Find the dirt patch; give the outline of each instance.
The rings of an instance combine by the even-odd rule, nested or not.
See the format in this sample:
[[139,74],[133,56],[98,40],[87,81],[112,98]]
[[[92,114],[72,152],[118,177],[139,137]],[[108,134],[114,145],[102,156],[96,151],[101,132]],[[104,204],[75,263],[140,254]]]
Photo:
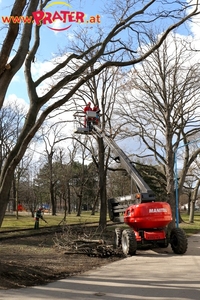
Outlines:
[[[75,240],[84,238],[90,239],[91,228],[89,229],[84,229],[82,232],[75,230],[69,232],[56,233],[50,233],[43,235],[16,238],[0,241],[0,289],[7,289],[46,284],[50,282],[70,276],[82,273],[123,258],[123,255],[109,247],[107,252],[107,245],[112,245],[112,231],[108,231],[101,237],[107,243],[103,245],[85,247],[83,242],[77,244],[70,241],[71,234],[73,235]],[[79,244],[83,245],[79,248]]]

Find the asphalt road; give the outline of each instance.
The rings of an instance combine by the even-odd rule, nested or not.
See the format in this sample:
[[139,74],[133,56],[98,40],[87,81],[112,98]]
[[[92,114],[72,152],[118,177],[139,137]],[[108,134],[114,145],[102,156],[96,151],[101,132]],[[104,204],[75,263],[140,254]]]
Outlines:
[[99,299],[106,300],[123,300],[127,299],[142,300],[200,300],[200,233],[193,236],[188,239],[188,250],[186,254],[182,255],[174,255],[171,249],[172,248],[142,251],[138,251],[136,256],[130,257],[86,273],[80,276],[72,277],[49,284],[45,286],[40,286],[11,290],[0,291],[0,300],[46,300],[44,299],[53,300],[95,300]]

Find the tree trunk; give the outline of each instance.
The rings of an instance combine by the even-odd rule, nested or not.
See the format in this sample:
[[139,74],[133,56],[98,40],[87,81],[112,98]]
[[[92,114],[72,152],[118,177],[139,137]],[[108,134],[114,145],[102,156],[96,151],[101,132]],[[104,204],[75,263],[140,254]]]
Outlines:
[[16,185],[15,176],[13,176],[13,183],[12,187],[13,193],[12,194],[13,202],[12,200],[13,204],[13,211],[16,211],[17,210],[16,203],[15,198],[16,200]]
[[9,200],[10,188],[11,188],[10,184],[5,184],[3,188],[1,192],[0,190],[0,225],[2,224],[6,210]]
[[194,223],[194,217],[195,205],[195,201],[191,201],[190,204],[190,212],[189,219],[189,223]]
[[52,215],[56,215],[56,202],[54,192],[54,184],[53,186],[52,182],[50,182],[50,199],[52,207]]
[[97,203],[99,196],[99,189],[98,191],[95,198],[92,209],[91,215],[95,215],[95,212]]
[[79,196],[78,194],[78,200],[79,198],[78,202],[77,215],[77,216],[81,216],[81,214],[82,208],[81,210],[82,204],[82,192]]
[[68,205],[67,210],[68,208],[68,214],[71,214],[71,200],[70,187],[69,180],[67,183],[67,193]]
[[106,167],[104,167],[105,156],[105,152],[103,138],[98,138],[99,153],[98,158],[99,156],[99,162],[98,160],[99,166],[99,186],[100,204],[100,211],[99,228],[103,229],[106,227],[107,215],[107,206],[106,187],[106,178],[107,172]]
[[190,216],[191,206],[191,198],[192,194],[190,190],[189,192],[188,199],[188,206],[187,215]]
[[[20,27],[18,23],[10,22],[7,33],[4,39],[0,53],[0,92],[1,90],[0,97],[0,108],[2,107],[7,90],[13,77],[18,71],[22,66],[29,50],[33,24],[26,24],[23,28],[22,32],[20,32],[20,36],[21,36],[19,40],[20,42],[18,50],[14,56],[9,64],[10,68],[6,69],[6,67],[9,56],[11,57],[12,49],[14,44],[16,40],[19,36],[19,29]],[[32,1],[28,1],[22,0],[16,0],[13,5],[11,13],[12,16],[21,16],[26,5],[28,6],[27,11],[27,16],[31,16],[32,12],[36,11],[38,6],[39,0]]]
[[64,221],[66,221],[67,213],[67,200],[65,195],[63,196],[64,204],[64,219],[63,217]]
[[166,187],[167,193],[167,201],[170,205],[171,207],[173,220],[172,221],[169,225],[168,228],[170,232],[175,226],[176,210],[175,195],[174,190],[175,192],[174,179],[174,154],[172,144],[172,132],[171,134],[170,129],[171,125],[169,120],[169,124],[166,129],[166,175],[167,183]]
[[194,222],[194,218],[195,204],[199,188],[200,184],[200,179],[199,179],[196,185],[192,194],[192,196],[190,200],[190,211],[189,222],[192,223]]

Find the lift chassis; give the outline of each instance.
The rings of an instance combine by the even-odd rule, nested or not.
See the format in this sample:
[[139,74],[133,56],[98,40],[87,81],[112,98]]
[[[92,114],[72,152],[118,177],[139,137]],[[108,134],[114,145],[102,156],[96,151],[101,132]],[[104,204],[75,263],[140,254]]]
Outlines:
[[[174,228],[168,233],[168,225],[172,220],[172,214],[170,205],[165,202],[156,200],[155,195],[151,189],[141,176],[129,158],[119,146],[115,142],[112,138],[111,138],[97,126],[95,122],[90,121],[87,127],[80,126],[74,133],[92,134],[101,137],[104,141],[111,149],[119,159],[122,167],[125,169],[132,179],[137,189],[137,193],[126,196],[108,199],[108,209],[110,220],[116,223],[124,223],[129,226],[126,230],[119,227],[116,228],[114,234],[114,247],[121,247],[123,252],[127,256],[136,254],[137,249],[144,245],[149,245],[164,248],[171,244],[172,251],[176,254],[184,254],[187,250],[188,242],[184,231],[180,228]],[[88,112],[87,117],[91,120],[95,120],[95,116],[94,112]]]

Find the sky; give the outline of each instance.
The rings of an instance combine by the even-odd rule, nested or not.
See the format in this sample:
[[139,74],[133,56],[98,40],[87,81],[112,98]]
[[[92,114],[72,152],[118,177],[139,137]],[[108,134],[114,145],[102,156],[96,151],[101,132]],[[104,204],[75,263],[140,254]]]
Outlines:
[[[33,70],[33,76],[37,77],[43,74],[52,68],[52,62],[57,53],[66,47],[68,41],[73,41],[74,37],[74,31],[79,26],[86,26],[90,33],[95,31],[96,25],[102,28],[109,27],[110,21],[106,15],[102,11],[102,5],[106,3],[106,0],[99,1],[99,0],[81,0],[79,1],[58,1],[63,4],[55,4],[56,1],[51,1],[45,11],[47,14],[47,12],[59,20],[48,26],[55,30],[50,29],[47,25],[43,25],[41,31],[41,45],[36,57],[35,62],[32,66]],[[28,105],[28,98],[26,90],[26,85],[23,74],[23,67],[15,76],[13,79],[6,96],[6,101],[16,100],[20,103],[24,103],[25,106]],[[55,11],[59,12],[62,10],[73,11],[85,14],[88,21],[91,16],[96,17],[96,24],[82,24],[72,23],[69,29],[62,31],[57,31],[70,23],[63,23],[59,18],[63,14],[54,15]],[[194,21],[196,22],[191,24],[182,26],[178,31],[179,35],[190,38],[195,44],[199,43],[199,36],[200,22]],[[8,0],[4,1],[0,0],[0,5],[1,17],[9,16],[14,0]],[[0,41],[4,39],[6,28],[0,31]],[[69,129],[73,131],[73,125]],[[80,18],[81,21],[81,14],[79,14]],[[159,0],[158,3],[162,3]],[[12,59],[11,55],[10,59]]]
[[[102,28],[108,24],[108,20],[102,12],[102,4],[107,1],[89,0],[81,1],[69,1],[69,3],[65,1],[60,1],[60,3],[66,3],[64,4],[55,5],[56,1],[51,1],[48,8],[47,7],[46,12],[50,12],[53,15],[56,11],[67,10],[71,11],[73,10],[83,12],[86,16],[87,21],[91,16],[97,17],[95,16],[100,15],[100,23],[92,24],[92,26],[84,25],[82,24],[72,23],[71,27],[67,30],[61,31],[52,30],[47,27],[48,25],[42,26],[41,33],[41,44],[38,52],[36,57],[35,66],[33,66],[35,76],[50,69],[52,65],[50,61],[60,51],[66,47],[68,41],[73,40],[74,36],[73,33],[77,26],[87,26],[91,30],[95,30],[95,26],[101,26]],[[24,78],[23,77],[23,69],[21,69],[15,76],[10,86],[7,96],[9,98],[15,95],[19,98],[26,99],[27,97]],[[2,16],[10,16],[10,11],[14,0],[7,0],[6,3],[0,0],[0,9]],[[189,25],[192,32],[188,32],[188,26],[185,25],[181,27],[181,34],[188,35],[192,34],[197,35],[199,34],[199,25],[194,23]],[[66,23],[64,23],[59,20],[53,23],[50,27],[57,29],[61,28],[66,27]],[[0,40],[2,40],[5,34],[5,30],[0,30]],[[79,2],[76,4],[73,2]],[[61,13],[60,16],[64,16]],[[12,56],[9,58],[12,59]],[[75,4],[70,3],[72,2]]]

